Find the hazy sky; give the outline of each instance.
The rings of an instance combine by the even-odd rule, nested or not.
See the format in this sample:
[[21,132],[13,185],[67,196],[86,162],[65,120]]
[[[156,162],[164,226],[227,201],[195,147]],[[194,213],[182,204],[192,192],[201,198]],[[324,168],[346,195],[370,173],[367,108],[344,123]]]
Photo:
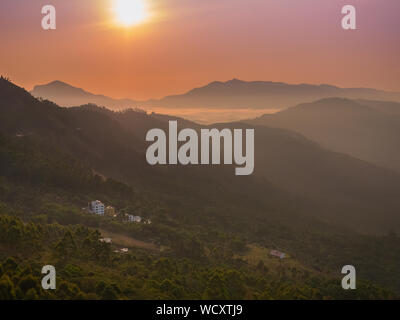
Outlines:
[[[0,0],[0,73],[30,90],[35,85],[58,79],[94,92],[116,97],[128,97],[141,99],[183,92],[215,80],[228,80],[234,78],[246,80],[267,80],[294,83],[326,83],[344,86],[363,86],[400,91],[400,0],[145,0],[149,16],[142,24],[126,28],[116,23],[113,7],[114,0]],[[57,31],[44,31],[41,27],[41,7],[49,3],[57,8]],[[357,30],[346,31],[341,28],[341,7],[346,4],[353,4],[357,10]]]

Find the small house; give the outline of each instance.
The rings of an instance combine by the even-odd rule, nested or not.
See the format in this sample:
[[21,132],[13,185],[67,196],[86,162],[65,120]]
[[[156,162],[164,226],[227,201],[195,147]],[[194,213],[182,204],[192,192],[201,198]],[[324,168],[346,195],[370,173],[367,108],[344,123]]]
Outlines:
[[114,207],[111,206],[107,206],[105,209],[105,215],[113,217],[114,215],[115,217],[116,212]]
[[270,253],[271,256],[277,257],[281,259],[284,259],[286,256],[286,254],[277,250],[271,250]]
[[142,219],[140,216],[129,215],[128,213],[127,218],[128,222],[132,222],[139,223],[143,220]]

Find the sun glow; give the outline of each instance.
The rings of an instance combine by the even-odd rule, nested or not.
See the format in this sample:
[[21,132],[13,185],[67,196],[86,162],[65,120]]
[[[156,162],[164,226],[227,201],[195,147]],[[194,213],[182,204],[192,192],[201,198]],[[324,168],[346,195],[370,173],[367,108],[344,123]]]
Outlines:
[[114,10],[116,15],[116,19],[118,23],[126,26],[131,26],[139,24],[143,22],[147,19],[148,15],[146,4],[146,0],[114,0]]

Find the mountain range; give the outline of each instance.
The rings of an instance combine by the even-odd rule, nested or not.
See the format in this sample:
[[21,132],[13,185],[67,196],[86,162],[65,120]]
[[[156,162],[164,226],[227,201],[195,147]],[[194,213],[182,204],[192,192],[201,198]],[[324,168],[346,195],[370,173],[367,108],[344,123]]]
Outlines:
[[[396,296],[385,289],[400,291],[399,265],[400,261],[399,238],[396,233],[400,228],[400,174],[343,153],[333,151],[295,131],[259,124],[236,122],[205,126],[169,115],[149,114],[132,109],[116,112],[93,104],[64,108],[52,102],[34,98],[30,93],[1,77],[0,85],[0,258],[14,257],[18,262],[41,266],[44,262],[55,264],[64,286],[66,280],[76,287],[65,297],[79,298],[77,287],[90,297],[144,299],[163,297],[174,299],[211,297],[204,294],[214,281],[213,291],[222,290],[226,294],[211,296],[221,299],[263,298],[262,292],[267,291],[265,298],[327,298],[348,299],[388,298]],[[232,166],[149,166],[145,159],[147,130],[155,128],[167,129],[169,120],[177,120],[180,128],[255,128],[255,173],[250,176],[235,177]],[[115,207],[118,213],[132,212],[153,220],[150,225],[125,223],[117,217],[99,217],[87,213],[82,207],[95,198]],[[357,290],[345,291],[340,286],[342,266],[350,263],[357,266]],[[366,102],[359,106],[357,101],[328,99],[315,102],[333,107],[341,103],[364,111]],[[153,250],[129,245],[129,254],[117,253],[122,240],[137,244],[139,239]],[[288,253],[287,259],[279,260],[269,257],[270,247]],[[380,102],[375,107],[396,114],[394,105]],[[20,296],[27,291],[21,280],[13,275],[14,286],[21,284]],[[111,246],[98,240],[110,233],[113,237]],[[110,295],[101,282],[114,286],[116,292]]]
[[[333,152],[295,132],[284,129],[241,123],[215,124],[216,128],[255,128],[256,136],[255,146],[256,154],[255,174],[249,177],[237,177],[232,174],[232,168],[224,166],[149,166],[145,159],[146,142],[144,138],[147,131],[153,128],[167,129],[169,120],[175,118],[128,110],[121,113],[91,105],[72,108],[61,108],[51,102],[38,100],[22,89],[2,79],[0,90],[0,126],[3,133],[39,140],[88,164],[97,172],[158,195],[166,200],[178,203],[181,210],[193,203],[202,203],[212,205],[229,203],[246,211],[248,217],[262,212],[266,206],[276,212],[292,211],[295,215],[305,211],[311,216],[336,224],[351,226],[357,230],[379,232],[400,227],[400,175],[391,171],[341,153]],[[180,126],[198,128],[197,124],[177,119]]]
[[62,106],[74,106],[92,103],[112,109],[121,109],[137,107],[143,108],[150,107],[175,108],[233,109],[280,109],[292,106],[299,103],[310,102],[319,99],[331,97],[340,97],[354,99],[362,99],[386,101],[400,101],[400,93],[383,91],[367,88],[342,88],[330,85],[293,84],[265,81],[253,81],[249,82],[236,79],[224,82],[216,81],[210,83],[205,86],[193,89],[183,94],[167,96],[161,99],[152,99],[145,101],[137,101],[130,99],[115,99],[102,95],[94,94],[60,81],[55,81],[47,84],[35,86],[31,92],[33,96],[48,99]]

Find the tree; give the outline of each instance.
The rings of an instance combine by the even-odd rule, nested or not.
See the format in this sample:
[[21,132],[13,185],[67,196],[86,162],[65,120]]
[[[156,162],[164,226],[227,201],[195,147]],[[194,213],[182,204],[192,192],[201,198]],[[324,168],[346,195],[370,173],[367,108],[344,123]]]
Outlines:
[[35,278],[31,275],[28,275],[24,277],[19,281],[18,285],[24,293],[26,293],[31,289],[36,289],[38,286],[39,280]]
[[25,300],[38,300],[39,298],[39,297],[36,290],[34,288],[30,288],[32,289],[29,289],[25,296]]
[[15,289],[13,284],[8,276],[9,275],[3,275],[0,280],[0,300],[11,300],[15,299]]
[[207,285],[207,287],[203,294],[203,298],[207,300],[224,300],[228,299],[228,295],[224,282],[219,274],[215,273],[210,279]]
[[103,300],[114,300],[118,299],[117,293],[116,292],[113,286],[107,285],[103,291],[101,296]]

